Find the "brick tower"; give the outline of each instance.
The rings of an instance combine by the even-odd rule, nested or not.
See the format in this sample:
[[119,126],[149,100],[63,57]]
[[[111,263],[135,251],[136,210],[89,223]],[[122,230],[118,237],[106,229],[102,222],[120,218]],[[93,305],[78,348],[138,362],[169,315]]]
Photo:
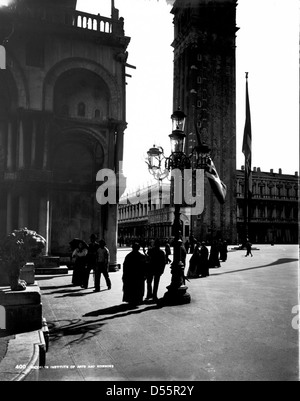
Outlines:
[[123,134],[126,127],[125,106],[125,69],[128,55],[126,51],[130,39],[124,35],[123,20],[113,6],[111,18],[76,11],[76,0],[14,0],[9,7],[0,8],[0,43],[6,48],[7,68],[0,71],[0,235],[4,235],[19,227],[26,227],[36,230],[48,240],[48,254],[62,255],[68,252],[69,242],[73,237],[81,237],[88,241],[91,233],[96,233],[106,241],[111,251],[112,264],[116,263],[117,205],[99,205],[96,200],[97,183],[95,174],[104,167],[119,173],[119,163],[123,158]]
[[186,140],[186,152],[190,153],[197,143],[196,129],[200,134],[202,142],[206,143],[212,150],[211,155],[220,177],[227,187],[226,203],[221,206],[212,192],[207,179],[205,186],[205,208],[203,214],[197,217],[192,217],[191,225],[191,233],[204,240],[210,240],[214,238],[222,238],[232,241],[236,241],[236,102],[236,74],[235,70],[236,58],[235,53],[236,29],[236,0],[175,0],[173,7],[175,34],[173,45],[174,49],[174,111],[179,107],[187,114]]

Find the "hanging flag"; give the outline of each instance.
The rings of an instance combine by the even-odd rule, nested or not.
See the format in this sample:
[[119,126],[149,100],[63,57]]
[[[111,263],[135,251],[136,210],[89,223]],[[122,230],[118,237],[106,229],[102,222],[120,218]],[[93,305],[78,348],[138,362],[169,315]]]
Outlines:
[[246,189],[248,189],[248,194],[252,194],[252,173],[251,169],[252,157],[252,141],[251,122],[250,107],[248,87],[248,73],[246,73],[246,118],[244,130],[244,134],[242,151],[245,156],[245,179]]
[[226,185],[222,182],[218,174],[214,164],[211,158],[209,157],[208,156],[207,163],[206,175],[209,181],[211,187],[215,195],[221,204],[225,204],[226,192],[227,194],[227,189]]

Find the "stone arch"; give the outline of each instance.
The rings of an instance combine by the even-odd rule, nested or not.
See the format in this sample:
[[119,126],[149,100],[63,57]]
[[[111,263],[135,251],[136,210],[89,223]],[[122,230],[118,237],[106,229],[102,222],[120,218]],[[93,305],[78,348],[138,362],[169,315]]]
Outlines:
[[110,92],[111,100],[111,118],[118,119],[122,119],[122,104],[121,89],[113,75],[98,63],[82,58],[70,58],[57,63],[48,73],[44,82],[43,94],[44,110],[51,112],[53,110],[54,90],[56,82],[61,75],[69,70],[76,69],[86,70],[94,73],[104,80]]
[[7,70],[11,75],[12,79],[14,82],[13,88],[16,92],[15,107],[25,108],[26,109],[29,107],[30,101],[29,89],[25,75],[20,65],[16,59],[12,56],[8,50],[7,55]]
[[[92,179],[95,180],[96,174],[99,169],[103,168],[106,162],[105,157],[106,152],[104,150],[107,146],[106,139],[102,135],[99,139],[99,133],[94,131],[90,129],[86,129],[81,127],[74,127],[62,130],[58,127],[54,127],[54,135],[55,139],[52,144],[51,149],[51,158],[50,156],[51,169],[55,168],[54,167],[55,159],[60,151],[68,146],[70,151],[73,146],[75,151],[77,147],[82,147],[89,155],[90,159],[92,162],[91,168],[92,170]],[[72,155],[73,160],[74,162],[74,155]]]

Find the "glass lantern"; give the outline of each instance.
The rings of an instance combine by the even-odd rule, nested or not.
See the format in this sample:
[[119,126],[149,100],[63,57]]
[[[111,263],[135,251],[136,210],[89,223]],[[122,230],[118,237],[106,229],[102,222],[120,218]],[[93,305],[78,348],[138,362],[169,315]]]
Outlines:
[[156,147],[154,144],[153,147],[149,149],[148,153],[147,151],[148,158],[148,162],[149,170],[151,170],[160,169],[163,156],[163,149],[160,147]]
[[172,121],[172,133],[173,134],[169,135],[171,142],[171,152],[174,153],[184,153],[185,137],[186,137],[184,132],[186,117],[185,113],[180,110],[178,110],[173,113],[171,117]]
[[183,153],[184,149],[185,141],[185,134],[181,131],[175,130],[169,135],[171,142],[171,152],[174,153]]
[[185,126],[186,117],[185,113],[180,110],[178,110],[174,112],[171,117],[172,121],[172,131],[180,131],[184,132]]

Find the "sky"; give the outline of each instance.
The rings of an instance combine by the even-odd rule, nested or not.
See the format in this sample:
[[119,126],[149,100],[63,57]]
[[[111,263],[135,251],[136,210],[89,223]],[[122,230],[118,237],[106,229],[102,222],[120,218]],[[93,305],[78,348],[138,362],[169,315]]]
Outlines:
[[[258,167],[267,172],[272,169],[277,173],[280,167],[285,174],[293,174],[299,169],[299,0],[238,0],[237,13],[237,26],[241,29],[237,32],[236,49],[236,104],[237,166],[239,170],[244,163],[244,156],[242,152],[242,145],[245,120],[245,72],[249,72],[249,90],[252,130],[252,167]],[[133,77],[127,79],[127,93],[126,118],[128,126],[125,132],[124,157],[124,172],[127,177],[128,189],[135,190],[138,185],[145,186],[152,181],[145,162],[147,151],[154,144],[162,146],[167,157],[170,153],[169,135],[171,131],[171,122],[173,91],[173,50],[171,46],[174,36],[171,6],[164,0],[115,0],[115,6],[125,21],[125,34],[131,38],[128,50],[129,54],[128,63],[137,67],[126,71]],[[110,17],[111,13],[111,0],[77,0],[77,9]]]

